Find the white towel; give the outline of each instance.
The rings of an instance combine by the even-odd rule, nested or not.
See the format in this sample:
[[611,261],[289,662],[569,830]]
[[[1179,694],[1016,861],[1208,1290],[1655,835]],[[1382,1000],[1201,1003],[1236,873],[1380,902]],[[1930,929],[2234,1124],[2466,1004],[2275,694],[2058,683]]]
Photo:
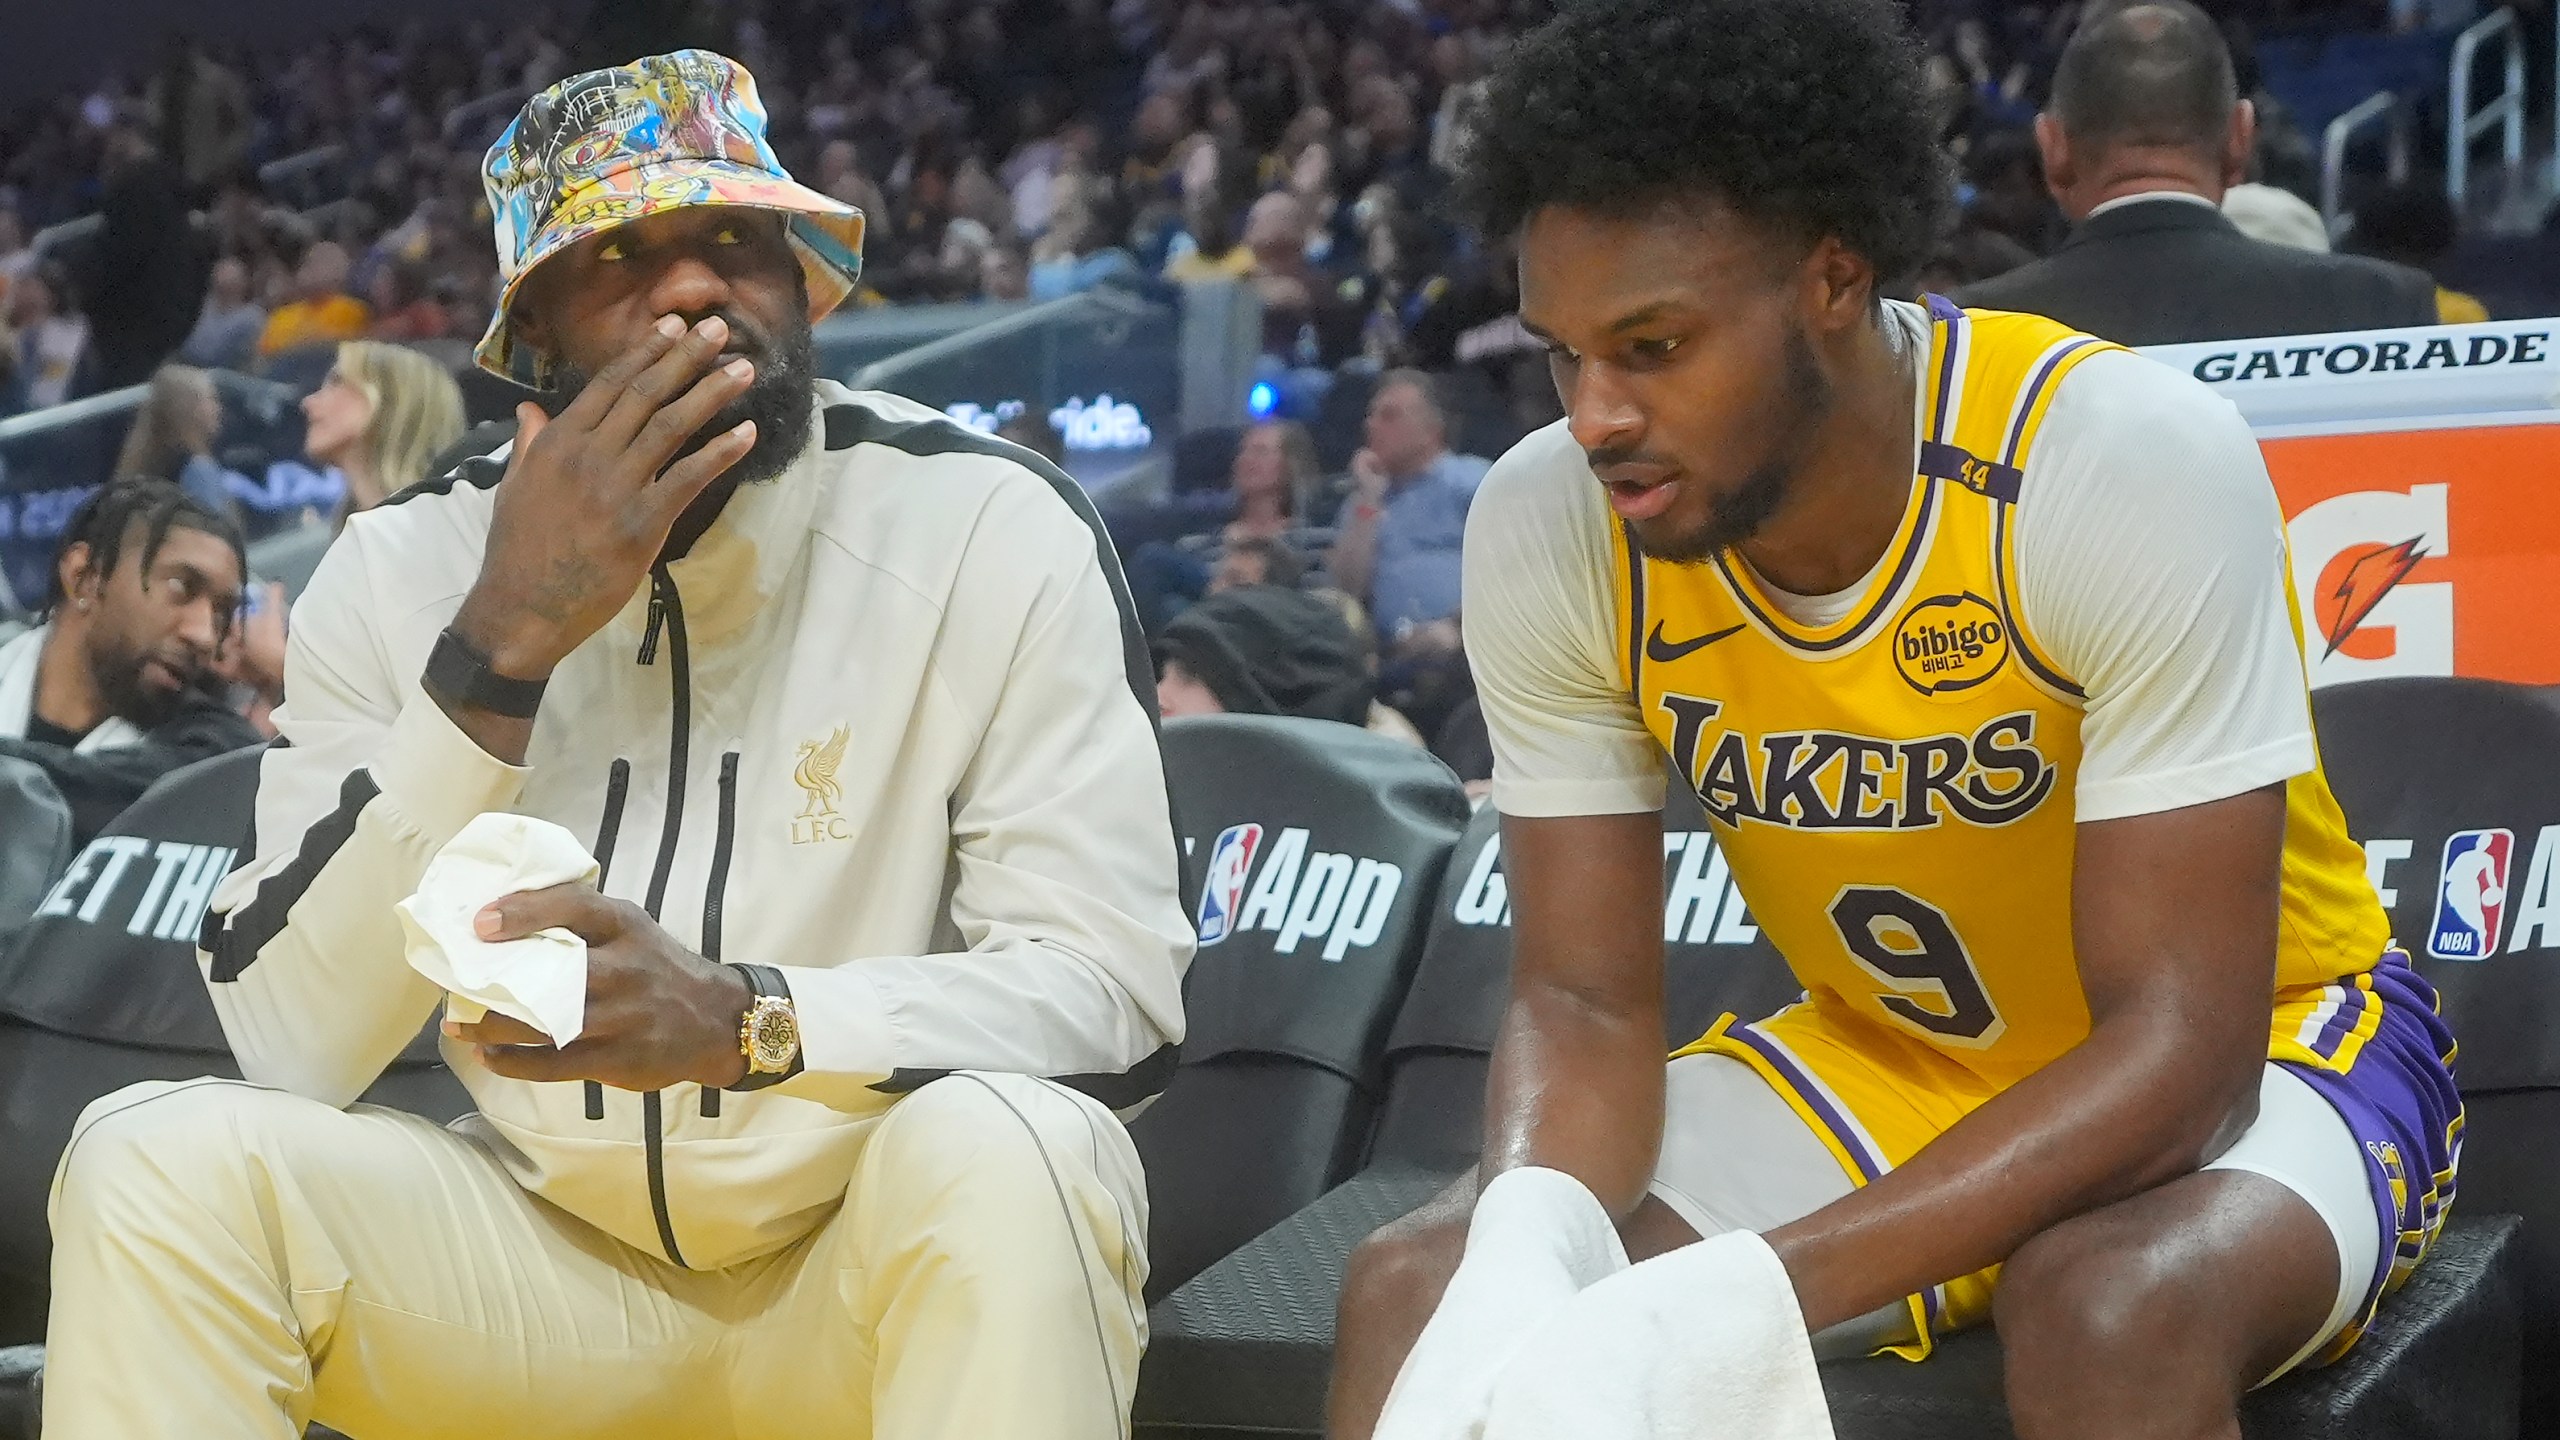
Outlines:
[[1590,1191],[1566,1173],[1540,1167],[1525,1167],[1502,1173],[1482,1189],[1472,1216],[1461,1263],[1390,1391],[1372,1440],[1473,1440],[1481,1434],[1494,1389],[1514,1351],[1556,1310],[1589,1285],[1629,1265],[1615,1227]]
[[485,813],[470,821],[429,863],[414,894],[396,906],[407,938],[406,957],[411,966],[448,992],[447,1013],[454,1019],[473,1024],[491,1009],[532,1025],[563,1047],[582,1031],[586,982],[586,942],[559,927],[505,943],[480,940],[474,919],[487,904],[514,893],[594,880],[598,868],[575,835],[553,822],[514,814]]
[[1565,1435],[1600,1440],[1706,1440],[1833,1440],[1834,1433],[1800,1306],[1782,1263],[1760,1235],[1737,1229],[1650,1259],[1593,1284],[1565,1304],[1529,1339],[1496,1385],[1484,1431],[1485,1440],[1548,1440]]
[[1785,1270],[1763,1239],[1749,1232],[1728,1233],[1630,1267],[1607,1213],[1583,1185],[1557,1171],[1532,1168],[1508,1172],[1485,1187],[1472,1220],[1462,1263],[1392,1388],[1375,1440],[1705,1440],[1831,1440],[1833,1433],[1802,1317]]

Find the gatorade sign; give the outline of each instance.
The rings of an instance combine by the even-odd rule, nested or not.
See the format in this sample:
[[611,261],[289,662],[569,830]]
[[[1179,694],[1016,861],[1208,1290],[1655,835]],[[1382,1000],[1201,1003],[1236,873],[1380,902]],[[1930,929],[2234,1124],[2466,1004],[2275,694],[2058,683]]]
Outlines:
[[2288,521],[2294,588],[2314,686],[2389,676],[2460,676],[2539,684],[2560,682],[2560,631],[2543,616],[2560,580],[2560,321],[2511,322],[2154,348],[2143,353],[2191,372],[2234,401],[2256,431]]

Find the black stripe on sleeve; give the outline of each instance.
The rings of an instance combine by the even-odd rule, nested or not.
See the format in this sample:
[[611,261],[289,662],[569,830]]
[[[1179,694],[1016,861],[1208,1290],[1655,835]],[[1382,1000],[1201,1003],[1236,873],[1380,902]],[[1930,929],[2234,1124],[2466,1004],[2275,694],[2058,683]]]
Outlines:
[[308,829],[293,860],[260,884],[248,902],[224,917],[208,910],[198,943],[211,957],[209,979],[216,983],[235,981],[284,929],[290,913],[328,863],[351,838],[362,810],[380,793],[368,769],[350,771],[342,785],[339,806]]
[[[1100,517],[1081,484],[1036,452],[944,419],[906,420],[887,417],[859,404],[838,403],[824,410],[825,444],[830,451],[877,443],[919,457],[949,454],[981,455],[1014,463],[1040,477],[1092,534],[1096,558],[1119,613],[1128,685],[1152,725],[1158,720],[1152,655],[1114,547]],[[1178,1066],[1178,1047],[1167,1044],[1122,1072],[1045,1077],[1088,1095],[1115,1111],[1124,1111],[1162,1092]],[[901,1069],[869,1088],[884,1093],[905,1094],[952,1072],[944,1070]]]
[[[1123,1072],[1043,1077],[1091,1097],[1115,1112],[1126,1110],[1163,1092],[1178,1066],[1178,1046],[1166,1044]],[[881,1093],[905,1094],[954,1073],[948,1070],[901,1069],[868,1088]]]
[[947,420],[897,420],[855,404],[835,404],[824,411],[825,445],[833,451],[868,443],[879,444],[919,457],[958,453],[979,455],[1010,461],[1039,476],[1090,531],[1096,547],[1096,557],[1119,612],[1129,684],[1152,723],[1158,715],[1152,655],[1112,542],[1098,513],[1080,483],[1037,453]]

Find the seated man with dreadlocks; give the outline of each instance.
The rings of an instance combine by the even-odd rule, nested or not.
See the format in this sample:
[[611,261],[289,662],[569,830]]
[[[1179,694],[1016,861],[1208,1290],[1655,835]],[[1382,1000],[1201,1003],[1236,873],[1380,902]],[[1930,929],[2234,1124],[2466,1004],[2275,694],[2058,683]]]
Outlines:
[[45,770],[72,808],[76,838],[84,844],[162,775],[199,760],[259,742],[258,730],[221,700],[210,671],[239,611],[245,567],[239,528],[165,480],[124,480],[100,489],[75,512],[56,558],[41,625],[0,646],[0,753],[29,759]]

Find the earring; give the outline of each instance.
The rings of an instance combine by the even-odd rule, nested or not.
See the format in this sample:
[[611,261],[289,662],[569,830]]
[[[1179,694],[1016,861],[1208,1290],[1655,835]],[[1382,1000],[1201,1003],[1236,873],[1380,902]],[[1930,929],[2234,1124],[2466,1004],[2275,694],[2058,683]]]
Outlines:
[[76,608],[84,613],[91,608],[91,602],[87,599],[83,598],[76,602]]

